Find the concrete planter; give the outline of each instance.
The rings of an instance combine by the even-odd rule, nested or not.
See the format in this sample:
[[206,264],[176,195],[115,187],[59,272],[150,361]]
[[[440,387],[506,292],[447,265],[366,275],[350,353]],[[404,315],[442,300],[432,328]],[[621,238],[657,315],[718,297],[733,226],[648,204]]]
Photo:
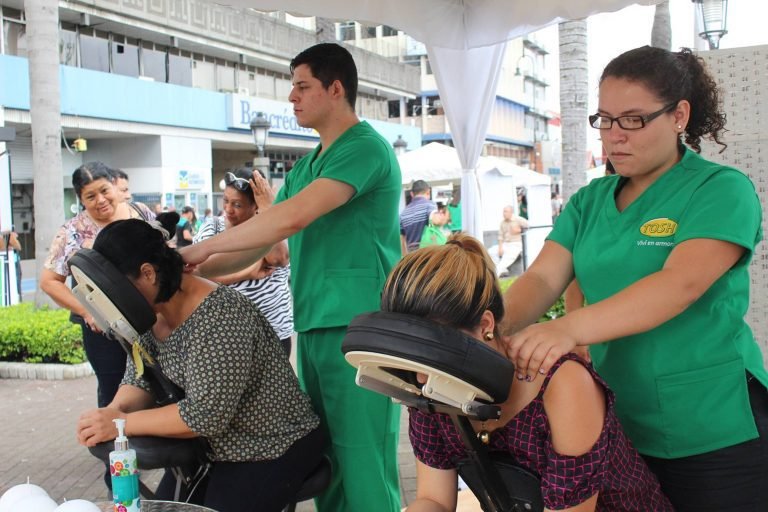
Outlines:
[[42,380],[64,380],[80,378],[93,375],[93,370],[91,366],[88,362],[73,365],[67,364],[38,364],[15,362],[0,362],[0,379],[19,379]]

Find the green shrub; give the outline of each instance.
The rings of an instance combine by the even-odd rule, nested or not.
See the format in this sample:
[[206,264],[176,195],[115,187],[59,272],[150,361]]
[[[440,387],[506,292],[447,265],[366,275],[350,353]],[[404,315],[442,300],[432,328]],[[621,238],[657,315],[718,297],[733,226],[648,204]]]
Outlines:
[[[563,316],[565,313],[564,300],[562,295],[541,317],[538,322],[545,322]],[[512,283],[515,281],[515,277],[500,279],[500,286],[502,293],[505,293]]]
[[80,326],[69,322],[69,310],[52,310],[45,308],[35,310],[32,303],[23,303],[14,306],[0,307],[0,361],[11,361],[37,363],[59,363],[76,364],[84,362],[86,359],[82,343],[82,332]]

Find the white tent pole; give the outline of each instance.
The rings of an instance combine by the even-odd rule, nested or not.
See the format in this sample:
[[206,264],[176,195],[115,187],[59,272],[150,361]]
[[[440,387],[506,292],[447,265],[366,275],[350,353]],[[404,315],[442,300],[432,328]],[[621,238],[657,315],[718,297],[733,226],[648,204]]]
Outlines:
[[476,171],[476,167],[485,139],[492,109],[495,102],[498,79],[506,46],[505,42],[490,46],[461,50],[427,46],[427,51],[450,127],[453,143],[457,150],[462,168],[462,186],[461,197],[463,230],[474,236],[482,241],[483,236],[480,203],[480,193]]

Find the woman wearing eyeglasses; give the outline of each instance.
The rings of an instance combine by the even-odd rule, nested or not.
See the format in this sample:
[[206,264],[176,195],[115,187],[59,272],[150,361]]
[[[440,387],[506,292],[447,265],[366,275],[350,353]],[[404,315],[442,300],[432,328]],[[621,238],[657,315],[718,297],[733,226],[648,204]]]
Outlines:
[[[768,511],[768,410],[767,375],[758,345],[744,319],[749,303],[749,262],[762,235],[760,203],[752,183],[741,171],[708,161],[698,155],[702,136],[720,143],[726,117],[719,110],[719,92],[703,61],[686,49],[675,53],[645,46],[625,53],[608,63],[600,82],[598,113],[590,117],[591,126],[600,130],[604,148],[617,173],[591,182],[572,197],[532,267],[516,281],[506,295],[507,320],[501,331],[508,336],[508,355],[516,365],[519,379],[547,373],[555,361],[577,346],[588,346],[596,369],[616,393],[616,410],[628,435],[658,477],[663,490],[678,511]],[[531,325],[576,276],[589,305],[546,324]]]
[[[290,271],[287,245],[284,241],[275,245],[270,253],[250,267],[230,275],[218,276],[214,281],[231,286],[254,302],[268,320],[278,336],[284,349],[290,355],[293,326],[292,298],[289,283]],[[274,197],[270,189],[255,186],[252,180],[252,171],[246,167],[225,173],[224,183],[223,206],[224,217],[214,217],[211,222],[204,224],[193,240],[199,242],[215,235],[227,228],[238,225],[271,206]]]

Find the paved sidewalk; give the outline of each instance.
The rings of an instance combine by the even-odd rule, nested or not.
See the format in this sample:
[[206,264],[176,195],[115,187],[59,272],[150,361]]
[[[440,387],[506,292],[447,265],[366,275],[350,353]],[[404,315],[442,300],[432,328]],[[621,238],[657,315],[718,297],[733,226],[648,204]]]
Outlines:
[[[81,412],[96,405],[96,379],[91,377],[57,381],[0,379],[0,496],[11,486],[28,481],[42,487],[60,504],[64,499],[83,499],[95,502],[108,500],[103,480],[104,466],[76,441],[74,432],[77,419]],[[400,477],[404,507],[412,500],[415,494],[415,465],[407,434],[407,412],[403,410],[398,455],[400,463]],[[143,480],[151,486],[157,485],[160,471],[143,474]],[[298,512],[310,512],[315,510],[310,502],[298,506]]]

